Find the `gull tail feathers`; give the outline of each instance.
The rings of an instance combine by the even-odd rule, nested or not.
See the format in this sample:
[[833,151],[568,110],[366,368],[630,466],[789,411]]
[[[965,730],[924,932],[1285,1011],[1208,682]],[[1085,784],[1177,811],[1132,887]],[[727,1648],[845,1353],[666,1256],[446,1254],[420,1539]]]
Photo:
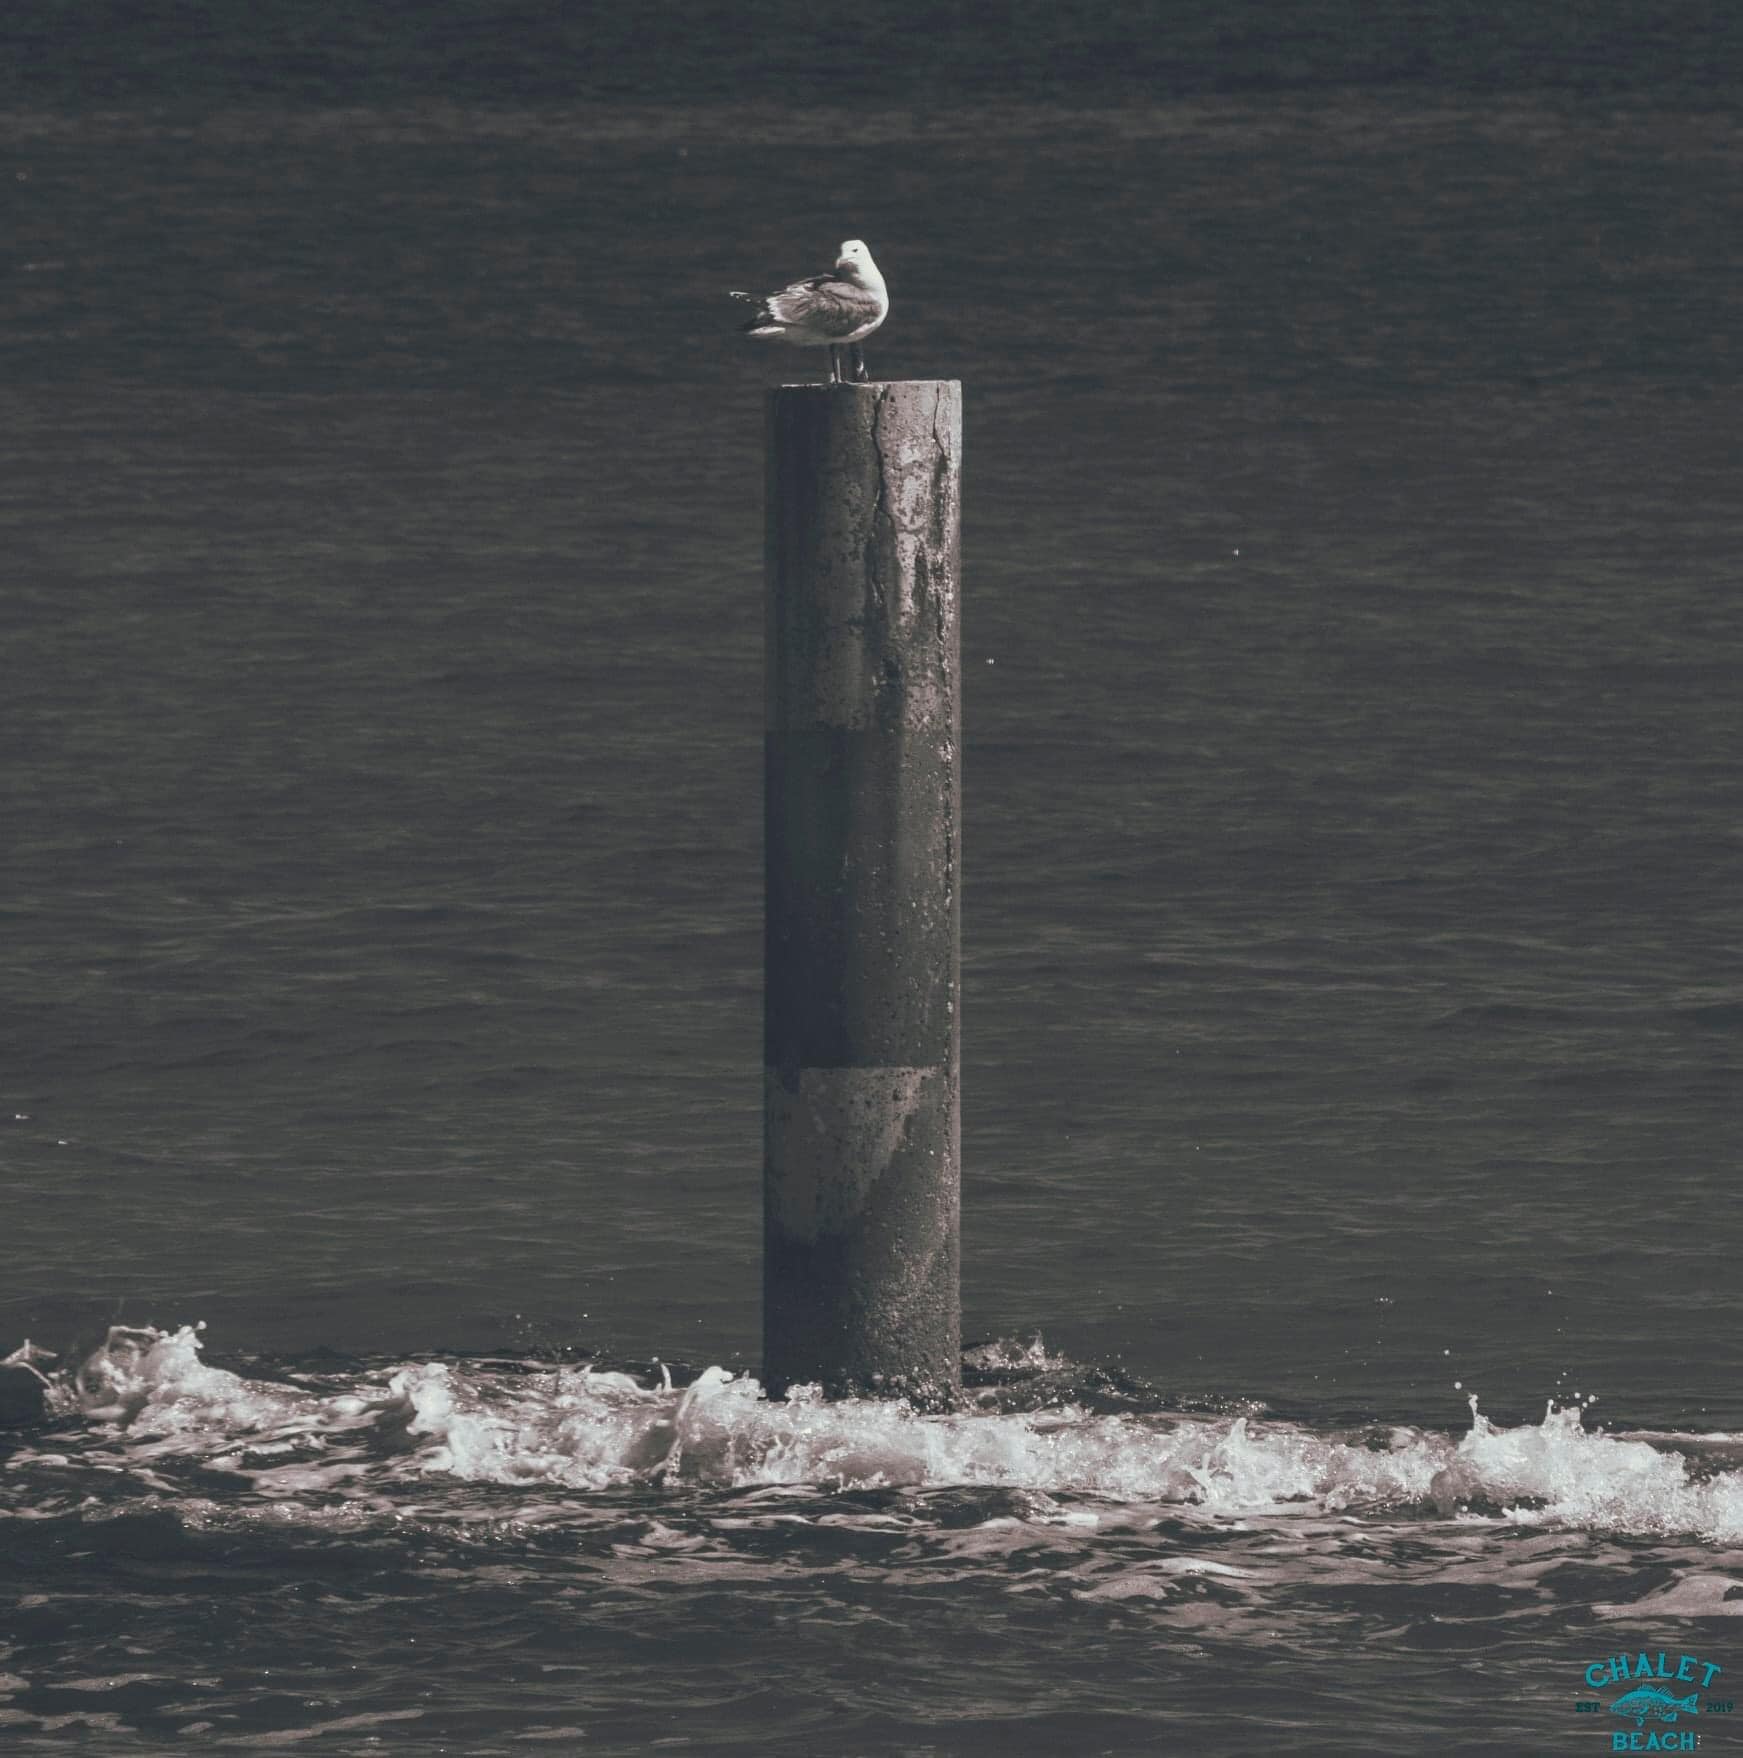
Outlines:
[[728,294],[730,298],[756,307],[756,313],[739,327],[741,333],[768,336],[779,336],[784,328],[770,310],[768,299],[732,289]]
[[769,308],[768,299],[758,299],[752,294],[732,294],[733,299],[740,299],[750,306],[756,306],[756,315],[739,324],[739,332],[745,336],[779,336],[787,327]]

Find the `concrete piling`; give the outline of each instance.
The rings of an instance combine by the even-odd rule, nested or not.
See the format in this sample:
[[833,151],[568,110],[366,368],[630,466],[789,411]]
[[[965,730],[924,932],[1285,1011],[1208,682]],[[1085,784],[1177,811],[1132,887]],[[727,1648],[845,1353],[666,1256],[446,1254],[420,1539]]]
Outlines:
[[956,380],[784,386],[768,394],[767,529],[764,1382],[773,1396],[798,1383],[820,1383],[828,1395],[905,1396],[930,1409],[959,1400],[960,534],[961,388]]

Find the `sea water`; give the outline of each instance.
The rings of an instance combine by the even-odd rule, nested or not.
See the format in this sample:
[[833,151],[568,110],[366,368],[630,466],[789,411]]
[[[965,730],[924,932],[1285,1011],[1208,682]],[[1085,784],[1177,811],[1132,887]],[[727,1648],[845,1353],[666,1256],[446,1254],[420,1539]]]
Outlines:
[[826,1402],[808,1387],[771,1402],[752,1379],[713,1366],[693,1379],[541,1358],[280,1361],[243,1374],[205,1364],[197,1332],[118,1328],[75,1371],[52,1378],[53,1425],[12,1452],[3,1483],[14,1591],[4,1719],[20,1737],[107,1740],[117,1751],[204,1740],[253,1749],[319,1739],[358,1752],[392,1739],[435,1750],[514,1751],[530,1740],[626,1752],[668,1742],[708,1750],[1149,1750],[1182,1721],[1206,1750],[1250,1751],[1255,1737],[1363,1752],[1448,1749],[1457,1724],[1490,1738],[1527,1721],[1534,1749],[1566,1749],[1585,1664],[1666,1642],[1713,1651],[1708,1712],[1721,1700],[1743,1533],[1743,1436],[1609,1434],[1586,1425],[1576,1404],[1508,1428],[1472,1409],[1462,1432],[1273,1421],[1258,1409],[1192,1409],[1013,1341],[972,1352],[965,1412],[931,1417],[878,1401]]
[[[1721,1663],[1704,1707],[1743,1669],[1737,1215],[1724,1193],[1740,1147],[1737,281],[1743,148],[1728,110],[1643,97],[1408,90],[951,110],[230,104],[13,113],[2,539],[5,1340],[45,1348],[53,1420],[7,1442],[0,1709],[9,1749],[930,1752],[1610,1750],[1614,1735],[1732,1737],[1722,1708],[1636,1727],[1584,1673],[1621,1653]],[[818,268],[842,236],[871,242],[896,302],[873,372],[965,380],[965,1410],[764,1399],[757,1384],[761,386],[808,366],[740,348],[721,291]]]

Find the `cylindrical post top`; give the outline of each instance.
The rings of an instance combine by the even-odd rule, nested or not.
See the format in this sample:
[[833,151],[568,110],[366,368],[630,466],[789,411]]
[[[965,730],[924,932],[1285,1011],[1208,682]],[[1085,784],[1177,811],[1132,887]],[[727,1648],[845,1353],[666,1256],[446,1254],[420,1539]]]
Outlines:
[[912,380],[854,385],[792,385],[768,393],[770,600],[768,730],[953,727],[958,717],[952,654],[957,639],[961,382]]

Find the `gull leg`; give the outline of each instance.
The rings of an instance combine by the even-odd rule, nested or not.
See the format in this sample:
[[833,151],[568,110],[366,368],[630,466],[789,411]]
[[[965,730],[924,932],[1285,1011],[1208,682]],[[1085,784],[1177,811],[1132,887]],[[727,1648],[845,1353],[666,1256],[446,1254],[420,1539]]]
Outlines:
[[849,349],[853,381],[859,383],[868,382],[868,373],[860,344],[856,342],[851,344]]
[[841,349],[832,343],[829,347],[830,365],[830,378],[828,382],[832,384],[843,383],[840,357]]

